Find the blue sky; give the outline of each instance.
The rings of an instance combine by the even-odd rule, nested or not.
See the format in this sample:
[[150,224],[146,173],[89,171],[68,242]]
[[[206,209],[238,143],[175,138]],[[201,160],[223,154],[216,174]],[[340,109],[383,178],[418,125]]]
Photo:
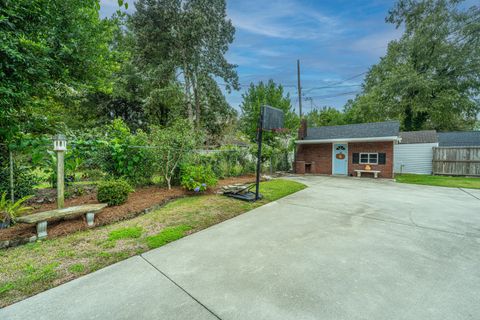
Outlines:
[[[292,100],[292,104],[297,108],[298,104],[296,84],[296,60],[300,58],[302,66],[302,84],[304,113],[313,108],[327,105],[341,109],[347,100],[354,97],[359,90],[365,72],[385,54],[388,42],[401,36],[401,32],[385,22],[388,9],[393,6],[394,0],[355,0],[351,1],[337,0],[333,1],[321,0],[227,0],[228,14],[236,28],[235,40],[227,55],[229,62],[237,64],[242,90],[225,95],[232,106],[238,108],[244,88],[251,82],[273,80],[284,85]],[[118,7],[117,0],[101,0],[101,15],[110,16]],[[133,1],[129,0],[129,11],[134,10]]]

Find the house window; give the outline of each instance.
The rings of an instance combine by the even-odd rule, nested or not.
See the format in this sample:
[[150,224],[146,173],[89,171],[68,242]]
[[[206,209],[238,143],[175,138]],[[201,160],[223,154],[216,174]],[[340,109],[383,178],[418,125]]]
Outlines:
[[378,164],[378,153],[360,153],[360,164]]

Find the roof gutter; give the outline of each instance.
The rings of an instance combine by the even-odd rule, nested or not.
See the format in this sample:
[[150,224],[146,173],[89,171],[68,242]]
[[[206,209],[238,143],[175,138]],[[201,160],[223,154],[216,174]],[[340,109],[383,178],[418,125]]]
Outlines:
[[330,139],[323,139],[301,140],[296,140],[295,143],[298,144],[316,144],[325,143],[346,142],[370,142],[391,141],[400,141],[400,138],[397,136],[389,136],[385,137],[380,137],[358,138],[352,138]]

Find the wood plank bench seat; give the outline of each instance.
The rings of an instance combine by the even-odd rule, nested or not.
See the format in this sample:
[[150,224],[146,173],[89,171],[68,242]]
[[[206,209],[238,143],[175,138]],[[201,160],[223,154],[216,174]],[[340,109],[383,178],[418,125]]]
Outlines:
[[94,218],[95,214],[107,206],[107,204],[88,204],[84,205],[66,208],[47,211],[32,214],[20,217],[16,220],[19,222],[29,224],[37,224],[37,238],[42,239],[47,237],[47,221],[61,218],[78,216],[79,215],[85,214],[86,216],[88,226],[94,226]]
[[380,171],[374,170],[353,170],[357,173],[357,177],[361,177],[362,173],[373,173],[374,177],[374,178],[378,178],[378,173],[379,175]]

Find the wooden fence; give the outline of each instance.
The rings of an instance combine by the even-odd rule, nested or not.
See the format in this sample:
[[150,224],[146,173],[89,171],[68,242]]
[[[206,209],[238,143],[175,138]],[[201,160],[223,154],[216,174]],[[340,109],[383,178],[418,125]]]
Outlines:
[[435,147],[433,150],[433,174],[444,175],[475,176],[480,176],[480,147]]

